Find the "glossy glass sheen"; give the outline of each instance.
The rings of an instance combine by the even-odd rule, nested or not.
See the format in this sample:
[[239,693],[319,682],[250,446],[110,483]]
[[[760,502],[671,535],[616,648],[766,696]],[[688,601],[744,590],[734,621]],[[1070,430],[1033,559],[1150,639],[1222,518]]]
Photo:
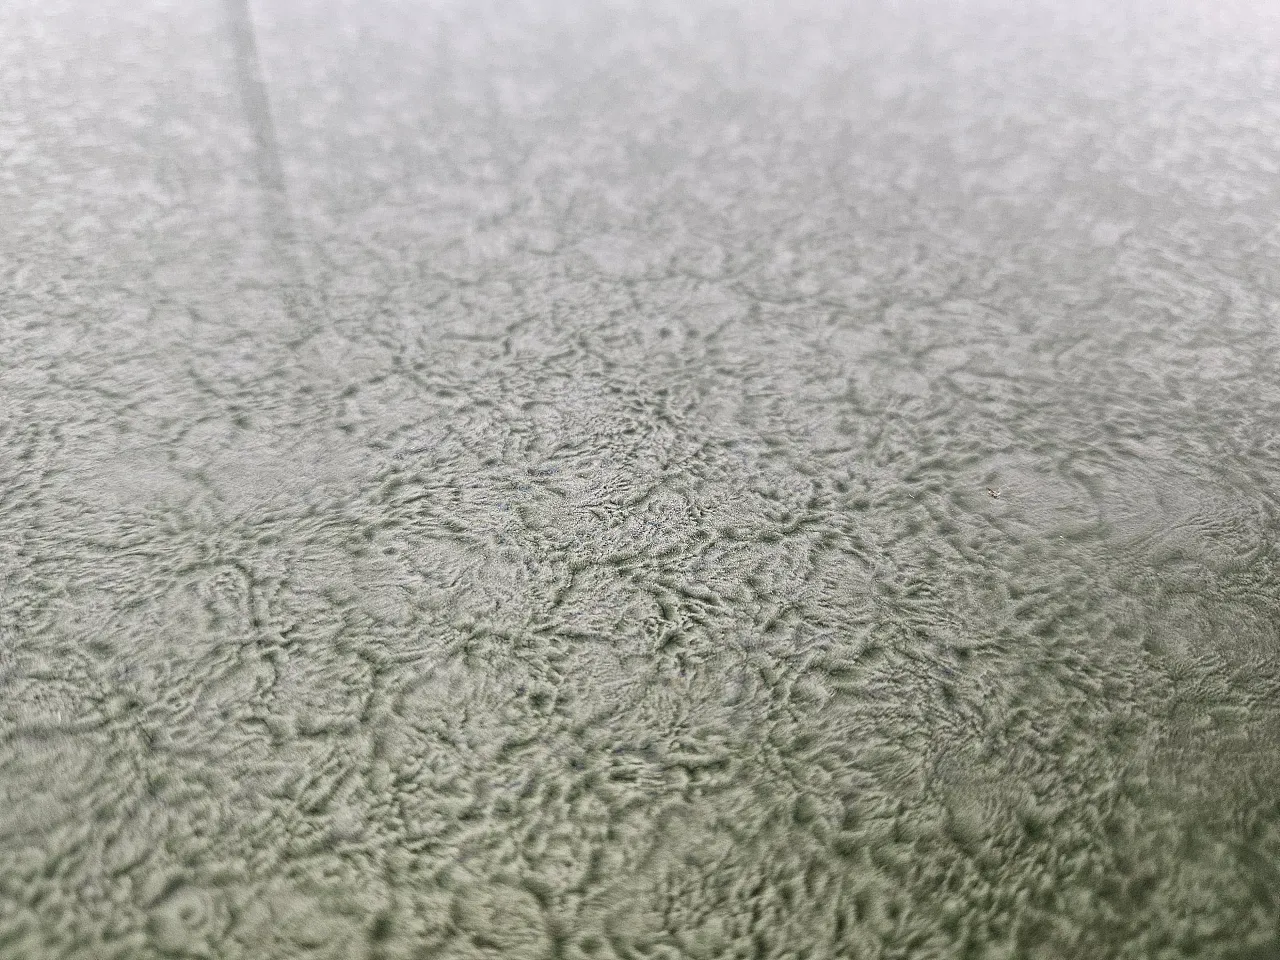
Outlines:
[[1261,2],[355,2],[284,0],[9,0],[0,7],[0,958],[683,960],[901,958],[1277,958],[1280,932],[1280,6]]

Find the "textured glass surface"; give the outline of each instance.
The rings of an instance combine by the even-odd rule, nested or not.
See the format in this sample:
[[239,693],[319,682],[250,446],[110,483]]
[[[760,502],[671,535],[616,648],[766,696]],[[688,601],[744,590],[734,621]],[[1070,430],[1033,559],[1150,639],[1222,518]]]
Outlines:
[[1277,958],[1280,944],[1280,5],[1263,2],[584,2],[6,0],[0,6],[0,959],[487,960]]

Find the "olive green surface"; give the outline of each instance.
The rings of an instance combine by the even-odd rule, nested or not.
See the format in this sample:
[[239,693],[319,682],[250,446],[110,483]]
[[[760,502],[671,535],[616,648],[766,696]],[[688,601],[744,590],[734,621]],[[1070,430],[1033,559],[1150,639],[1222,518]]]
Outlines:
[[10,0],[0,5],[0,959],[407,960],[916,960],[1274,959],[1280,947],[1280,9],[1263,2],[521,2]]

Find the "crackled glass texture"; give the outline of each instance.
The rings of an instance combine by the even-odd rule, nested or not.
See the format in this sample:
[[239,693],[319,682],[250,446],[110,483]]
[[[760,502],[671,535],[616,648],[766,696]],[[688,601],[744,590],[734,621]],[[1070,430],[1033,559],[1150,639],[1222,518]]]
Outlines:
[[0,5],[0,960],[870,960],[1275,959],[1280,947],[1280,4],[1226,0],[883,0],[530,0],[8,0]]

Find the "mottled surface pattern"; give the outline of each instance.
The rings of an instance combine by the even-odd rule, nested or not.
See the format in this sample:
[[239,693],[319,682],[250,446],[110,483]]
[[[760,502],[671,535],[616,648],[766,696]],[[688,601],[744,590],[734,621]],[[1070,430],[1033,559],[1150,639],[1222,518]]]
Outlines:
[[1259,3],[671,3],[12,0],[0,6],[0,958],[663,960],[877,958],[1277,958],[1280,937],[1280,7]]

